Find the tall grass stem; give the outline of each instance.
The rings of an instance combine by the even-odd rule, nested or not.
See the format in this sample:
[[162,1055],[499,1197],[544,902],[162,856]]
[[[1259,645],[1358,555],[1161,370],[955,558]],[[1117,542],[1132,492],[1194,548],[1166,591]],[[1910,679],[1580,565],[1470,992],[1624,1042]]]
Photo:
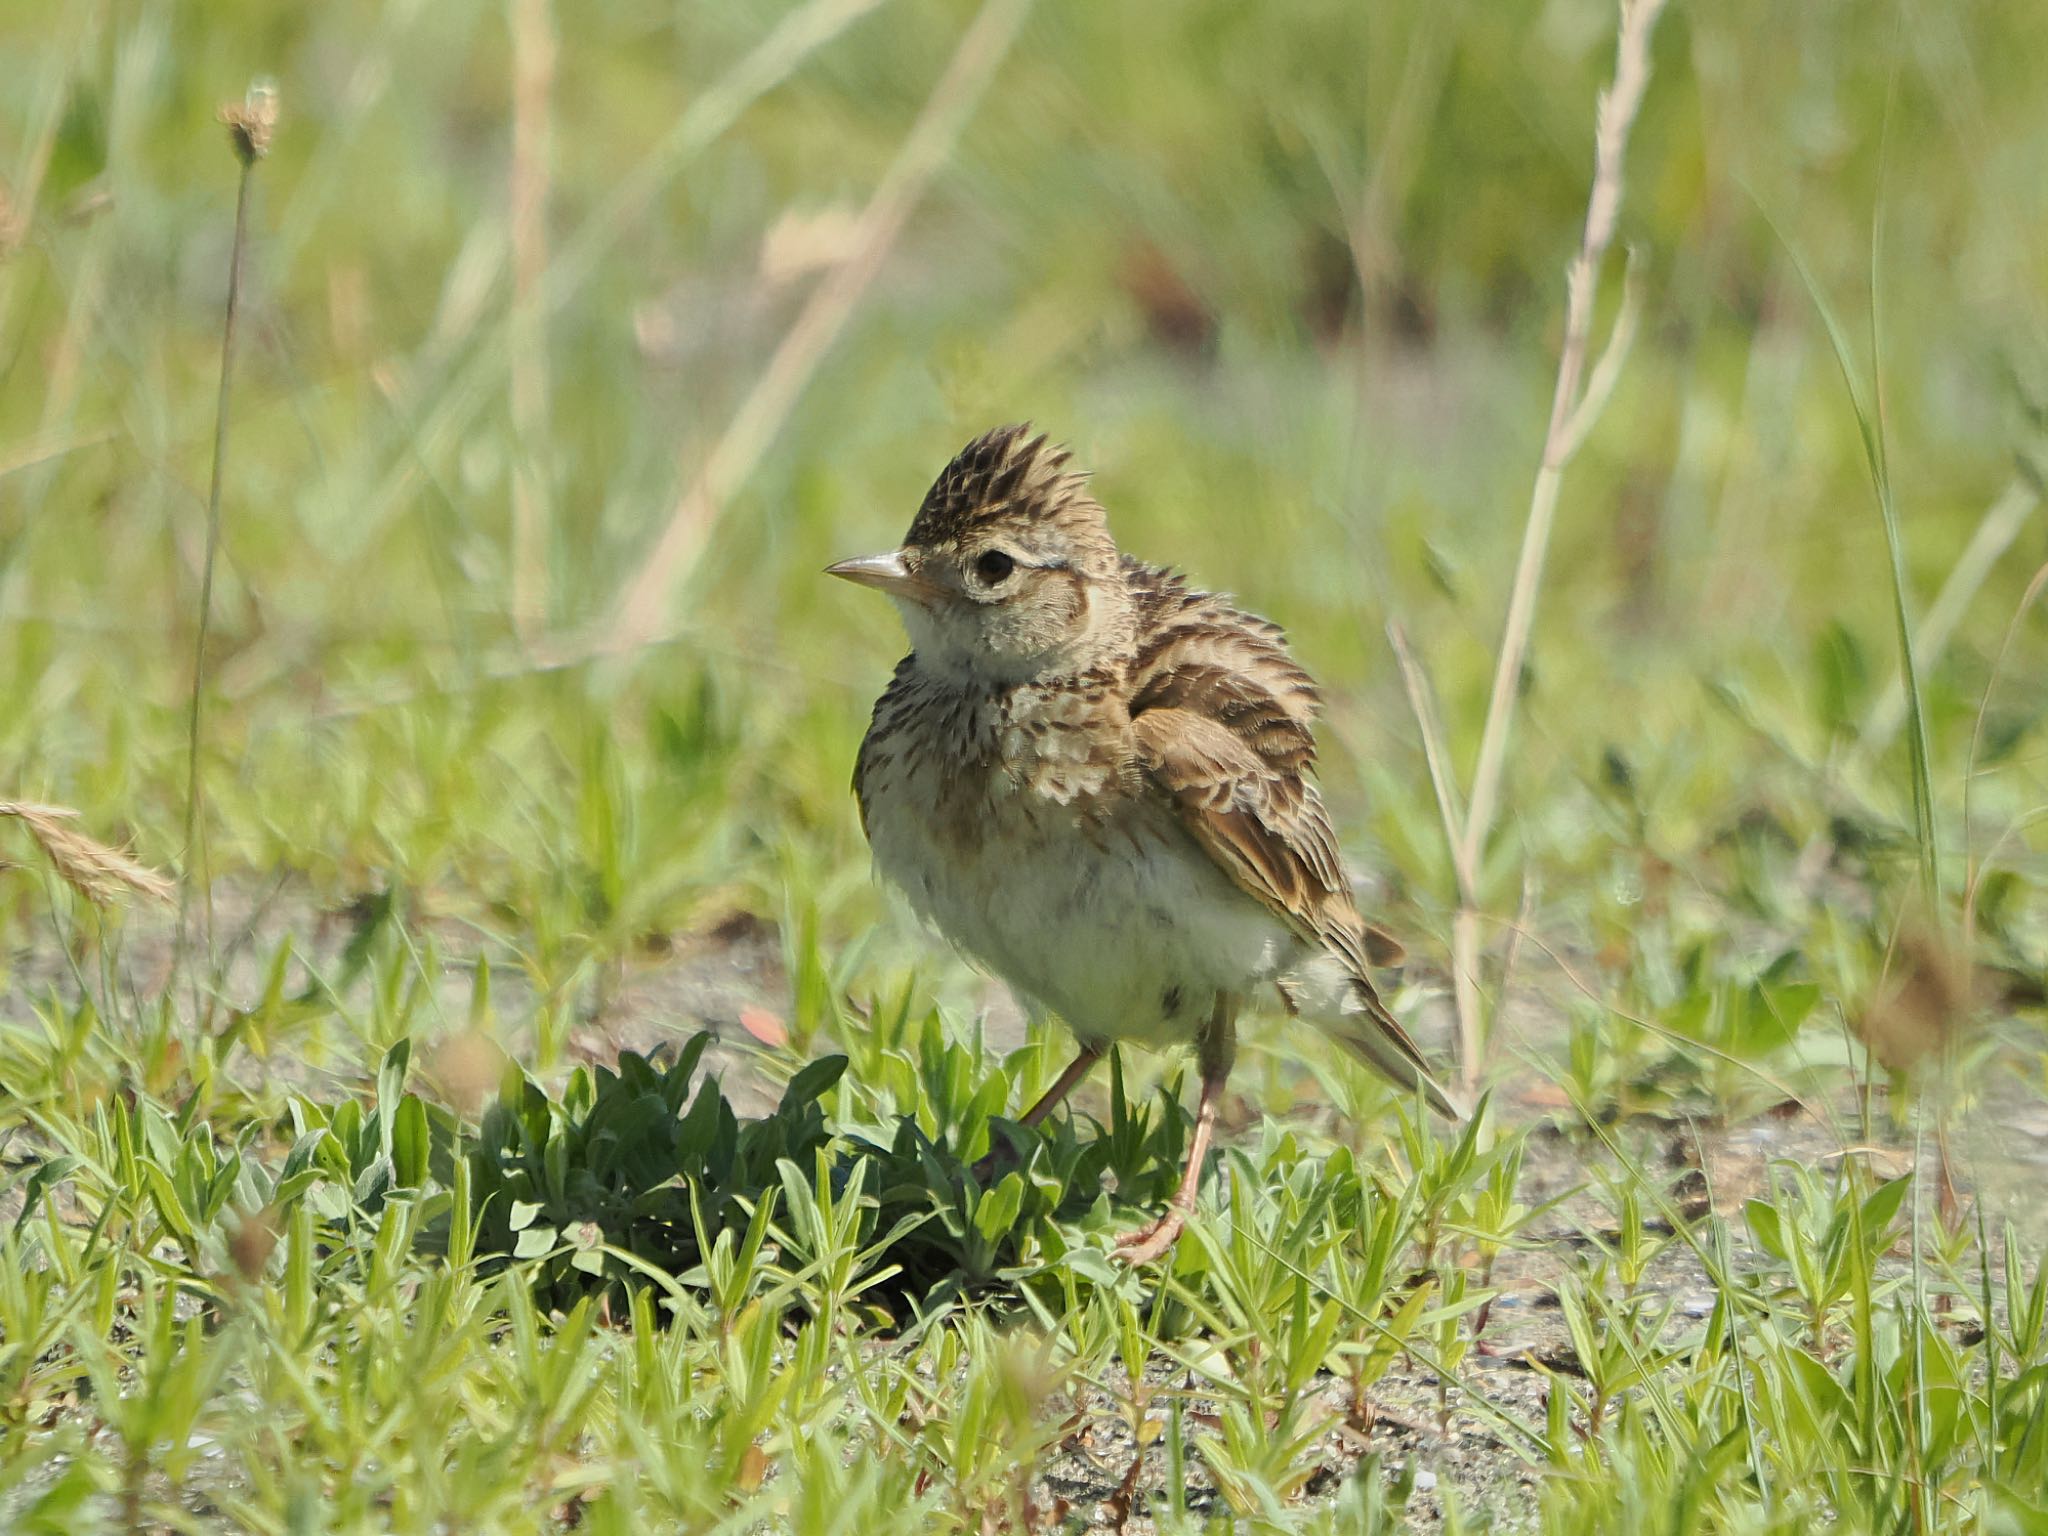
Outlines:
[[[1650,78],[1649,42],[1665,0],[1620,0],[1614,77],[1597,106],[1594,172],[1579,246],[1568,268],[1565,329],[1542,454],[1532,491],[1467,806],[1460,826],[1449,825],[1456,795],[1435,761],[1430,768],[1447,829],[1459,903],[1452,934],[1452,972],[1459,1027],[1461,1084],[1469,1093],[1478,1082],[1484,1043],[1478,991],[1480,871],[1498,807],[1506,753],[1565,469],[1610,398],[1634,333],[1639,297],[1631,262],[1616,320],[1589,374],[1588,361],[1600,272],[1616,231],[1630,133]],[[1408,691],[1426,740],[1430,734],[1425,693],[1411,676]]]
[[1597,106],[1594,176],[1580,245],[1568,269],[1566,325],[1543,452],[1534,485],[1496,665],[1461,845],[1461,863],[1475,871],[1493,825],[1513,715],[1565,467],[1591,425],[1581,405],[1604,406],[1618,362],[1618,351],[1634,326],[1617,324],[1609,351],[1617,356],[1613,370],[1597,362],[1594,375],[1603,379],[1602,393],[1582,393],[1600,268],[1613,239],[1620,204],[1628,137],[1648,84],[1650,37],[1664,0],[1622,0],[1618,30],[1615,76]]
[[211,633],[213,593],[222,529],[222,500],[230,429],[233,363],[238,324],[249,203],[255,165],[266,152],[274,119],[274,99],[267,90],[252,89],[246,106],[223,111],[239,165],[235,214],[231,241],[205,539],[188,716],[183,876],[180,889],[176,958],[181,963],[186,945],[191,887],[196,873],[202,900],[203,928],[209,959],[213,956],[214,926],[211,873],[204,827],[201,761],[205,722],[206,657]]

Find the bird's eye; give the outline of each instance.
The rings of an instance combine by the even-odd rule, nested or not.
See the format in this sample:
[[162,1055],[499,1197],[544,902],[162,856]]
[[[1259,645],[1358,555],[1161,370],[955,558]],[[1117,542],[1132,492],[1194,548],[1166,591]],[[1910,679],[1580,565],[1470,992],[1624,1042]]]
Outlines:
[[1015,561],[1009,554],[997,549],[985,550],[976,560],[974,567],[976,573],[983,583],[992,586],[1001,582],[1009,576],[1015,567]]

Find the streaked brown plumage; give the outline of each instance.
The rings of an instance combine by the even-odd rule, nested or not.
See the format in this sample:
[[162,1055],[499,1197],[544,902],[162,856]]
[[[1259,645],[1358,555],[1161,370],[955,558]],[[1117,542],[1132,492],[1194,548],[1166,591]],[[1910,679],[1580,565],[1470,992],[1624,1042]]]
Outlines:
[[900,550],[830,568],[896,598],[914,645],[878,702],[856,766],[854,785],[879,868],[953,942],[1071,1025],[1083,1045],[1078,1059],[1023,1120],[1042,1120],[1114,1039],[1196,1041],[1202,1072],[1201,1106],[1183,1185],[1164,1217],[1122,1245],[1133,1262],[1155,1257],[1174,1241],[1193,1201],[1242,1007],[1270,1000],[1330,1030],[1389,1078],[1453,1112],[1416,1046],[1380,1002],[1367,971],[1399,957],[1399,946],[1359,915],[1313,774],[1318,693],[1275,626],[1116,550],[1104,513],[1063,451],[1016,425],[990,432],[966,447],[933,483]]

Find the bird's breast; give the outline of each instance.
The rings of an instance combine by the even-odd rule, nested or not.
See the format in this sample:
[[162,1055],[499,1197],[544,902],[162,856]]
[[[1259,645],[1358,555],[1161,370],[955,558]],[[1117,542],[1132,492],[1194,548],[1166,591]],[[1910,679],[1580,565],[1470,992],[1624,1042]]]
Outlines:
[[922,750],[888,751],[880,774],[864,768],[862,795],[868,832],[879,872],[906,893],[913,907],[962,950],[1090,1038],[1184,1039],[1205,1022],[1220,992],[1244,993],[1280,970],[1299,946],[1293,935],[1261,905],[1240,891],[1182,829],[1168,804],[1133,789],[1110,753],[1088,748],[1057,727],[1012,728],[1019,740],[983,761]]

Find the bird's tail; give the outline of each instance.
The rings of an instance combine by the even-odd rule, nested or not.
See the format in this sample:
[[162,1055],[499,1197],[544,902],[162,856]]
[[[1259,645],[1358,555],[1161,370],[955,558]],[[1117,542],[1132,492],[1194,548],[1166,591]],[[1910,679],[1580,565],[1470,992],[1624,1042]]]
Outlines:
[[1435,1076],[1417,1044],[1381,1001],[1369,983],[1359,981],[1338,1018],[1331,1023],[1331,1031],[1354,1054],[1396,1086],[1411,1093],[1419,1089],[1432,1109],[1448,1118],[1461,1119],[1465,1113]]
[[1423,1053],[1356,966],[1342,956],[1326,950],[1283,981],[1282,993],[1292,1010],[1335,1037],[1365,1063],[1402,1090],[1412,1093],[1419,1089],[1433,1110],[1457,1120],[1466,1114],[1450,1092],[1436,1079]]

